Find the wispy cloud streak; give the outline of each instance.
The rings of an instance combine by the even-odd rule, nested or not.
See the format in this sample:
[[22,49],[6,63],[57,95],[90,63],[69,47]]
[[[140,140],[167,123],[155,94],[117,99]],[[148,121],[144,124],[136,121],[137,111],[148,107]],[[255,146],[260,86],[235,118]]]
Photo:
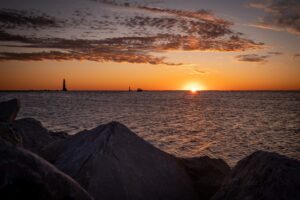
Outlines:
[[247,62],[263,63],[267,62],[267,58],[269,58],[269,56],[267,55],[263,55],[251,54],[248,54],[244,55],[240,55],[236,56],[236,58],[238,61]]
[[238,55],[234,57],[239,61],[246,62],[259,63],[263,64],[269,61],[267,60],[272,57],[277,56],[283,55],[283,53],[281,52],[267,52],[267,54],[260,55],[258,54],[248,54]]
[[300,58],[300,53],[295,54],[293,55],[293,59],[295,59]]
[[255,26],[259,28],[263,28],[277,31],[280,30],[285,30],[291,33],[296,34],[300,34],[300,1],[298,0],[265,0],[263,1],[254,1],[248,5],[250,6],[250,7],[258,9],[262,9],[266,14],[258,23],[253,26]]

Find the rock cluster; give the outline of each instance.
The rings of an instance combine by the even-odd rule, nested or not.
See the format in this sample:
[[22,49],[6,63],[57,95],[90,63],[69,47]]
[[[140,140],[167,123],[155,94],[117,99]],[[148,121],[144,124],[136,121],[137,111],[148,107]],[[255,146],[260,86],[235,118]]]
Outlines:
[[213,200],[221,200],[225,199],[238,200],[242,199],[253,200],[261,199],[272,200],[300,200],[300,161],[295,159],[289,158],[275,153],[260,151],[258,151],[239,161],[230,174],[223,183],[222,186],[214,196]]
[[210,199],[217,191],[220,187],[224,179],[230,172],[230,168],[226,162],[220,159],[213,159],[206,156],[204,157],[200,157],[180,159],[180,161],[184,166],[192,181],[200,200],[201,199]]
[[15,121],[11,123],[12,130],[13,130],[15,134],[22,138],[22,146],[27,149],[35,153],[39,154],[42,148],[58,140],[64,139],[68,137],[65,133],[59,132],[57,133],[49,131],[44,127],[42,126],[41,122],[38,121],[32,118],[25,118],[23,119],[15,120]]
[[19,99],[0,103],[0,199],[81,199],[112,200],[116,199],[135,200],[154,200],[158,199],[175,200],[202,200],[237,199],[241,200],[268,199],[299,199],[300,183],[300,161],[288,158],[275,153],[261,152],[256,152],[242,160],[232,170],[222,159],[212,159],[208,157],[184,158],[178,158],[156,148],[139,137],[125,126],[117,122],[101,125],[91,130],[83,131],[71,136],[63,132],[52,132],[43,127],[39,121],[29,118],[15,120],[20,107]]
[[94,199],[82,187],[68,176],[56,169],[56,168],[40,157],[22,148],[16,147],[0,139],[0,171],[1,169],[0,178],[0,198],[3,199],[43,199],[47,200],[56,199],[65,200],[63,199],[86,200]]
[[147,200],[158,199],[180,200],[183,199],[188,200],[197,199],[197,195],[192,185],[192,183],[185,170],[178,162],[176,158],[156,148],[143,140],[123,125],[117,122],[113,122],[108,124],[100,126],[92,130],[80,132],[74,136],[47,146],[44,150],[44,158],[53,163],[56,167],[76,180],[85,188],[97,199],[129,199],[143,199]]

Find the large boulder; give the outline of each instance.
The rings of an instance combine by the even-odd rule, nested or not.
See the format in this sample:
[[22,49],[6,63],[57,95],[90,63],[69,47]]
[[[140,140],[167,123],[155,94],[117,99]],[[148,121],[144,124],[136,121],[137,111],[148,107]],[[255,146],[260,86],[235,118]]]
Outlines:
[[17,134],[22,137],[23,143],[23,147],[33,152],[38,153],[39,150],[50,143],[54,142],[54,140],[50,135],[47,129],[42,126],[41,122],[35,119],[31,118],[25,118],[17,120],[12,124],[13,131]]
[[20,101],[17,99],[13,99],[8,101],[2,102],[0,102],[0,122],[13,122],[15,119],[20,109]]
[[32,151],[32,152],[39,153],[41,149],[55,141],[69,137],[68,133],[60,132],[52,132],[48,130],[42,126],[41,122],[38,121],[32,118],[27,118],[16,120],[15,119],[17,115],[20,108],[20,101],[17,99],[13,99],[8,101],[2,102],[0,104],[0,138],[12,144],[19,145],[23,145],[23,147]]
[[63,131],[53,132],[54,131],[49,131],[49,133],[54,140],[67,139],[65,138],[70,137],[70,135]]
[[200,200],[209,200],[217,192],[226,176],[230,173],[230,167],[226,162],[221,159],[214,159],[204,156],[205,157],[183,158],[178,159],[182,163],[193,182],[195,188],[198,194]]
[[23,147],[35,153],[39,154],[41,149],[57,140],[62,139],[67,137],[66,134],[60,133],[56,133],[56,134],[49,131],[44,127],[42,126],[41,122],[38,121],[32,118],[26,118],[22,119],[16,120],[12,123],[12,129],[14,133],[22,138],[22,141]]
[[139,137],[122,124],[113,122],[106,125],[102,125],[94,129],[88,131],[84,131],[64,140],[58,141],[46,147],[43,156],[58,168],[78,181],[95,199],[110,200],[116,199],[131,200],[141,199],[146,200],[162,199],[175,200],[186,200],[197,199],[197,195],[193,188],[191,181],[184,169],[176,158],[156,148]]
[[22,137],[14,132],[10,123],[4,123],[0,122],[0,139],[4,140],[12,144],[17,145],[22,145]]
[[221,188],[212,199],[215,200],[256,200],[260,199],[265,200],[300,200],[300,161],[295,159],[290,158],[274,153],[258,151],[239,161],[230,174],[225,180]]
[[63,200],[67,199],[78,200],[89,200],[93,198],[76,182],[68,176],[59,171],[53,166],[43,159],[28,151],[8,143],[0,139],[0,199],[5,200],[17,199],[46,200]]

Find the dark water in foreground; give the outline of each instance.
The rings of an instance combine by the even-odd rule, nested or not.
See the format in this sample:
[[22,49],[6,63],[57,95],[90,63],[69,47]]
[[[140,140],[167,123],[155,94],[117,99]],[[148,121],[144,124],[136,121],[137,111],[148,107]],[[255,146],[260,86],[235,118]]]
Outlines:
[[101,124],[113,121],[120,121],[146,140],[163,150],[178,156],[195,156],[208,155],[212,157],[223,158],[232,166],[241,158],[256,150],[264,150],[273,151],[300,159],[300,92],[199,92],[195,94],[184,92],[91,92],[11,92],[9,93],[0,93],[0,101],[16,97],[21,99],[22,107],[18,118],[33,117],[41,121],[43,125],[52,130],[59,131],[63,130],[73,134],[84,129],[89,129]]

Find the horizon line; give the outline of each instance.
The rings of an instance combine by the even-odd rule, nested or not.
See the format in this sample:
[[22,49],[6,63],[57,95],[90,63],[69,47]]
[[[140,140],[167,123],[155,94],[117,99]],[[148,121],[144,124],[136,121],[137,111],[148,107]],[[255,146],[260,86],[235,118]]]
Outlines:
[[[300,92],[300,89],[236,89],[220,90],[206,89],[204,90],[197,90],[197,92],[218,92],[216,91],[224,92],[228,92],[233,91],[231,92],[237,91],[235,92],[244,91],[249,91],[266,92],[271,91],[269,92],[275,91],[279,91],[277,92],[283,91],[290,92],[288,91],[296,92]],[[61,92],[59,91],[63,92],[62,90],[44,89],[19,89],[1,90],[0,88],[0,92]],[[66,92],[136,92],[136,90],[129,91],[127,90],[118,90],[114,89],[110,90],[111,89],[97,90],[78,90],[74,89],[76,90],[69,90]],[[156,92],[154,91],[160,92],[158,91],[165,92],[176,92],[180,91],[184,92],[188,92],[191,90],[185,90],[181,89],[175,90],[158,90],[152,89],[150,90],[143,90],[143,92],[152,92],[150,91]]]

